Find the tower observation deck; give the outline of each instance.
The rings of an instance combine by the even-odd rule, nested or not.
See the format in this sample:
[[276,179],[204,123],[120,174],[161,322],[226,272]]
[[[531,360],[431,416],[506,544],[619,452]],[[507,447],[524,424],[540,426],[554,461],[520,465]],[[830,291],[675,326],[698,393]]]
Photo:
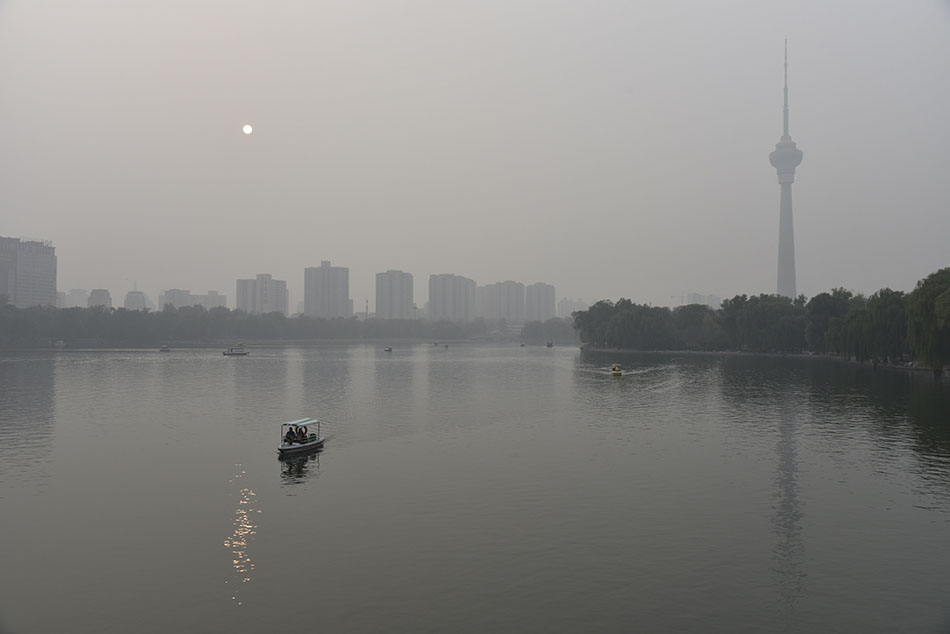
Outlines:
[[794,245],[794,238],[791,185],[794,181],[795,169],[802,162],[803,154],[789,134],[788,82],[787,39],[786,41],[784,70],[785,69],[783,122],[783,134],[769,158],[772,165],[776,168],[780,187],[780,212],[778,258],[777,294],[792,298],[797,297]]

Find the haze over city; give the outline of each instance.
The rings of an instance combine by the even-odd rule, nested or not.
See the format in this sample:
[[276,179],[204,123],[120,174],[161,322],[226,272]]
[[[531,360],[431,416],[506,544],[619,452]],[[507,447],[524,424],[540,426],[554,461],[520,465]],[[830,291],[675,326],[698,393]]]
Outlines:
[[789,40],[790,133],[806,155],[793,185],[798,292],[809,296],[839,285],[867,294],[884,287],[909,291],[920,278],[948,264],[950,221],[943,184],[950,159],[950,5],[946,2],[781,2],[744,0],[721,5],[541,2],[261,3],[196,0],[148,4],[0,1],[0,136],[0,235],[50,239],[58,252],[58,289],[108,287],[117,301],[135,284],[155,300],[162,289],[218,290],[234,305],[235,280],[265,272],[288,282],[292,307],[303,298],[303,269],[327,260],[350,269],[350,295],[358,311],[375,300],[375,273],[397,268],[415,275],[415,301],[422,306],[432,273],[458,273],[484,284],[510,279],[554,284],[559,297],[611,298],[665,305],[690,292],[717,294],[775,292],[779,189],[768,157],[782,131],[783,42]]

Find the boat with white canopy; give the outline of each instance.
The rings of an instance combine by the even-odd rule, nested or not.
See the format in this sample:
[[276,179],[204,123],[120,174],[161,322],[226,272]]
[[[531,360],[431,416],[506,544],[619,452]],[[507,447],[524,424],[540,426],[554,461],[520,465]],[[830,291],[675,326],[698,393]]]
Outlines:
[[303,418],[293,421],[282,423],[280,427],[281,439],[278,448],[278,453],[282,455],[296,454],[323,448],[325,439],[320,432],[320,420],[313,418]]

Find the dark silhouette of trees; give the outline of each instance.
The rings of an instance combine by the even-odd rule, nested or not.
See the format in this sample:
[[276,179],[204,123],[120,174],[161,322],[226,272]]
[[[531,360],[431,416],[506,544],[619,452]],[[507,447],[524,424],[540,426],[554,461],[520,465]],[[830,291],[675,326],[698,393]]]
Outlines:
[[806,342],[811,351],[821,354],[830,350],[826,337],[831,320],[836,318],[841,319],[846,318],[854,296],[850,291],[840,288],[834,288],[830,293],[826,292],[820,293],[811,299],[806,305]]
[[909,294],[885,288],[866,298],[841,287],[819,294],[808,301],[801,295],[794,300],[777,295],[737,296],[723,301],[719,310],[700,305],[681,306],[672,310],[635,304],[626,299],[599,301],[587,310],[574,313],[573,324],[582,342],[593,347],[645,350],[727,350],[782,353],[808,352],[820,354],[832,353],[862,362],[900,363],[909,352],[921,363],[938,371],[950,362],[950,267],[929,275]]
[[905,293],[885,288],[870,296],[866,305],[869,319],[869,333],[872,358],[883,363],[891,363],[903,360],[903,356],[908,349],[907,344],[907,333],[908,325],[906,311]]
[[919,281],[914,291],[909,295],[906,308],[908,328],[907,333],[909,345],[915,356],[934,369],[935,373],[939,374],[944,366],[950,363],[950,267],[940,270]]
[[140,347],[166,344],[210,344],[231,345],[238,341],[279,341],[391,339],[419,339],[454,340],[484,336],[490,327],[483,319],[477,319],[465,325],[444,321],[435,323],[422,320],[326,319],[303,316],[289,318],[280,313],[252,315],[242,311],[218,307],[207,310],[200,306],[176,308],[169,305],[160,311],[130,311],[123,308],[107,309],[103,307],[56,309],[45,307],[18,309],[8,304],[0,305],[0,347],[25,347],[46,346],[61,341],[70,346]]

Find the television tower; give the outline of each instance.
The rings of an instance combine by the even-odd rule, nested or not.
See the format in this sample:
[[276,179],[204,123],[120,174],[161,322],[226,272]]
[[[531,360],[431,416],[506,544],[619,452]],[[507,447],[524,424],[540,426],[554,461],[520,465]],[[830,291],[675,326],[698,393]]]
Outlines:
[[783,134],[775,149],[770,155],[770,162],[776,169],[781,190],[780,199],[780,215],[778,261],[777,294],[794,299],[797,295],[796,283],[791,185],[794,181],[795,169],[802,161],[803,154],[792,140],[789,133],[787,38],[785,44],[785,74],[784,93]]

